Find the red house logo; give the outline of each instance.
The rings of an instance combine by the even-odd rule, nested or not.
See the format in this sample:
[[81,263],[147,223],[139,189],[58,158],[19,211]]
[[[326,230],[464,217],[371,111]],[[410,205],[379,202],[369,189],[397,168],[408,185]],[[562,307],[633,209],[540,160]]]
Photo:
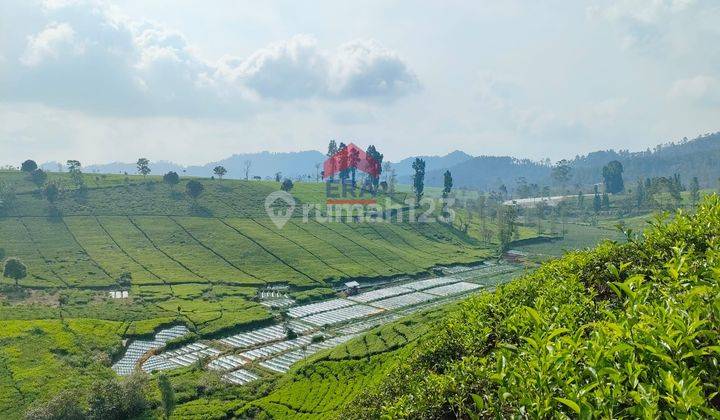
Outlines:
[[323,171],[323,179],[329,179],[337,176],[343,178],[352,171],[353,175],[356,169],[366,173],[370,176],[375,178],[379,177],[381,170],[380,164],[374,158],[358,147],[350,143],[330,157],[324,162]]
[[[359,196],[356,196],[357,170],[361,171],[377,181],[381,172],[381,164],[373,157],[355,145],[351,143],[346,146],[342,145],[338,151],[324,162],[323,169],[323,179],[327,180],[326,185],[327,204],[376,204],[375,193],[372,181],[360,186]],[[374,198],[363,198],[364,195],[370,195]],[[333,182],[335,178],[339,178],[339,183]]]

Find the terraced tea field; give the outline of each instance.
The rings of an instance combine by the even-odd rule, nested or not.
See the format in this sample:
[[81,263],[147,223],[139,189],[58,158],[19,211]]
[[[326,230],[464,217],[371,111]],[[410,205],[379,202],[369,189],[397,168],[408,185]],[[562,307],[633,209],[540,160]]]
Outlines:
[[[279,229],[265,212],[264,197],[280,188],[278,183],[261,181],[200,180],[205,190],[196,201],[184,194],[184,182],[174,188],[160,182],[160,177],[85,174],[86,191],[78,193],[67,174],[49,173],[50,180],[61,185],[61,195],[50,204],[23,173],[0,172],[0,180],[15,188],[15,201],[0,208],[0,247],[6,256],[19,257],[27,267],[27,276],[19,281],[20,289],[14,288],[14,280],[0,277],[0,319],[16,321],[24,338],[33,327],[53,320],[59,326],[74,320],[112,324],[108,339],[91,351],[81,344],[71,353],[83,358],[109,359],[113,362],[93,363],[92,377],[126,374],[139,368],[149,371],[187,369],[209,356],[217,360],[215,368],[232,384],[271,377],[273,370],[260,366],[274,358],[285,358],[277,366],[290,366],[301,349],[309,357],[308,348],[321,350],[343,337],[351,337],[383,319],[388,321],[413,304],[439,302],[440,296],[427,294],[422,302],[406,299],[385,308],[372,303],[399,296],[398,291],[371,291],[331,308],[315,301],[332,299],[344,281],[380,282],[426,274],[436,266],[480,261],[496,253],[492,245],[486,245],[450,226],[437,223],[359,223],[302,216],[302,204],[325,203],[324,185],[298,183],[291,192],[298,204],[288,223]],[[24,389],[32,382],[37,394],[22,401],[48,397],[75,380],[77,360],[47,350],[48,363],[72,373],[67,381],[60,374],[43,383],[41,371],[27,369],[35,363],[31,350],[22,346],[38,340],[17,338],[20,350],[10,354],[11,346],[0,347],[0,377],[15,389]],[[292,328],[301,340],[290,344],[278,344],[286,339],[285,326],[272,330],[284,311],[298,322]],[[16,417],[26,405],[14,406],[0,403],[0,413]],[[62,336],[58,331],[43,328],[50,343]],[[151,355],[171,343],[176,353]],[[305,343],[315,335],[322,333],[327,340]],[[121,346],[120,339],[130,339],[130,347]],[[230,355],[251,363],[242,366]],[[176,339],[185,342],[181,347],[172,344]],[[87,387],[91,380],[77,382]]]
[[[29,268],[28,278],[22,281],[25,287],[46,288],[62,287],[83,288],[104,288],[117,286],[117,279],[129,272],[134,286],[149,286],[200,283],[260,286],[277,283],[306,287],[350,277],[377,277],[420,272],[442,262],[469,261],[488,255],[487,251],[462,242],[451,230],[436,226],[411,227],[386,224],[369,228],[350,224],[293,223],[283,230],[250,219],[155,216],[67,216],[57,220],[36,217],[0,218],[1,244],[8,254],[21,258]],[[444,237],[446,242],[438,242],[437,237]]]
[[[148,372],[167,371],[179,378],[187,374],[185,368],[202,369],[219,374],[226,387],[250,385],[275,378],[281,374],[280,384],[288,384],[284,378],[292,378],[291,384],[298,380],[307,385],[304,379],[309,371],[323,364],[356,364],[359,357],[365,360],[381,358],[386,354],[399,352],[424,333],[426,326],[412,321],[418,317],[425,323],[429,313],[436,313],[453,301],[474,291],[491,288],[495,284],[492,279],[508,274],[517,275],[518,267],[511,265],[485,264],[467,268],[452,267],[445,270],[446,276],[419,280],[401,280],[380,286],[365,283],[363,292],[347,298],[341,297],[310,304],[294,306],[286,310],[291,320],[214,340],[202,340],[189,343],[179,348],[160,352],[147,357],[137,356],[136,343],[131,343],[125,356],[113,367],[118,373],[125,374],[128,361],[135,363],[135,368]],[[272,395],[250,405],[274,413],[279,403],[286,411],[322,416],[323,411],[316,407],[307,412],[306,403],[297,402],[297,395],[285,395],[288,391],[285,385],[280,385]],[[321,404],[323,397],[334,402],[325,401],[331,407],[337,407],[357,391],[329,392],[325,390],[315,396],[315,404]],[[193,404],[192,409],[195,415],[203,416],[218,408],[211,403],[204,411]],[[319,386],[328,386],[327,380],[310,376],[316,380],[313,391]],[[354,371],[350,374],[356,380],[369,372]],[[375,328],[381,328],[375,333],[366,333]],[[150,354],[150,344],[143,344]],[[179,410],[191,409],[190,405]],[[334,376],[343,374],[335,371]]]

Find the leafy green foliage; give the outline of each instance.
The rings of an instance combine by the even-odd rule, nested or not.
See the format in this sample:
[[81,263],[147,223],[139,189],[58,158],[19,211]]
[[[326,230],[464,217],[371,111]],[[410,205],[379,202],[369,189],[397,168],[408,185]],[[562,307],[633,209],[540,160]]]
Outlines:
[[87,418],[95,420],[116,420],[139,417],[148,407],[147,395],[148,379],[144,374],[134,374],[122,380],[114,378],[99,380],[92,384],[88,397],[88,405]]
[[179,183],[180,179],[179,175],[175,172],[174,171],[170,171],[164,175],[163,176],[163,182],[173,188]]
[[151,169],[149,165],[150,161],[146,158],[139,158],[136,164],[138,172],[139,173],[145,177],[149,174],[151,173]]
[[23,172],[30,173],[38,169],[37,163],[33,160],[28,159],[21,164],[21,171]]
[[169,418],[175,406],[175,394],[171,383],[167,376],[162,373],[158,378],[158,386],[160,390],[161,396],[161,401],[164,414],[165,418]]
[[204,190],[203,184],[198,181],[194,180],[190,180],[186,185],[186,193],[194,200],[196,200]]
[[9,258],[4,261],[3,276],[14,280],[16,284],[27,276],[27,268],[23,262],[16,258]]
[[425,166],[425,160],[418,158],[416,158],[412,165],[412,169],[414,170],[413,181],[413,193],[414,191],[416,205],[419,205],[424,193]]
[[536,416],[676,418],[689,417],[717,417],[720,346],[720,241],[716,238],[720,228],[720,199],[716,196],[707,199],[695,215],[679,214],[669,224],[657,223],[645,233],[645,239],[622,244],[606,242],[592,251],[576,252],[546,264],[533,273],[498,289],[495,293],[476,296],[466,301],[458,312],[452,313],[405,365],[395,368],[387,379],[346,408],[341,417],[362,418],[387,417],[428,418],[465,415],[472,418],[487,417]]
[[624,183],[622,175],[624,171],[622,164],[618,160],[613,160],[603,167],[602,174],[605,187],[605,192],[612,194],[616,194],[622,192],[624,189]]

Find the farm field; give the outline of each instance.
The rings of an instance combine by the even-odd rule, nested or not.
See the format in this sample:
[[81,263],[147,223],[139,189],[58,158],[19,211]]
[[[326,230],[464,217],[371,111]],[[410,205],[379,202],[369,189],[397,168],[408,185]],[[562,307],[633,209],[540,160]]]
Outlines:
[[[273,302],[259,299],[260,291],[278,290],[286,305],[298,305],[332,297],[344,280],[357,279],[364,282],[423,274],[435,266],[459,263],[474,263],[494,255],[493,244],[484,244],[457,230],[441,224],[320,222],[311,217],[305,222],[299,209],[282,229],[274,225],[264,209],[264,196],[278,189],[280,184],[266,181],[199,180],[206,188],[197,201],[190,200],[181,185],[173,189],[155,177],[84,174],[86,190],[81,194],[74,190],[68,174],[50,173],[50,179],[62,186],[58,201],[49,204],[25,175],[15,172],[0,172],[0,181],[13,184],[17,196],[11,207],[5,206],[0,214],[0,247],[6,255],[20,258],[27,267],[27,276],[19,282],[23,289],[15,289],[13,279],[0,278],[0,321],[22,332],[17,336],[4,338],[0,353],[0,376],[7,387],[22,390],[52,375],[59,376],[24,396],[20,404],[3,403],[0,411],[10,418],[19,417],[28,403],[45,400],[74,381],[85,388],[97,378],[114,376],[111,365],[120,360],[124,352],[121,340],[126,339],[151,342],[157,331],[184,324],[189,332],[178,341],[213,340],[272,325],[280,314]],[[58,354],[55,340],[66,340],[61,330],[86,324],[111,329],[99,339]],[[323,184],[298,184],[292,192],[299,205],[325,201]],[[346,321],[383,310],[374,308],[364,314],[317,314],[314,327]],[[31,347],[41,338],[46,348],[47,369],[29,369]],[[203,352],[190,352],[169,362],[153,358],[158,367],[173,363],[183,365]],[[238,383],[250,378],[239,374],[229,379]],[[270,373],[266,371],[251,373],[263,379]],[[67,367],[68,374],[63,378],[55,373]],[[98,362],[78,362],[95,357]]]
[[[362,300],[372,299],[370,303],[358,303],[352,300],[333,299],[289,309],[297,315],[286,327],[281,324],[258,329],[217,340],[204,340],[151,357],[141,367],[148,372],[155,370],[167,371],[174,381],[181,382],[190,374],[184,366],[194,365],[204,355],[209,356],[203,363],[207,372],[217,372],[221,381],[230,384],[258,387],[271,382],[274,390],[267,398],[257,399],[242,409],[232,402],[209,398],[204,408],[191,401],[177,409],[176,415],[219,416],[231,415],[226,407],[234,407],[239,410],[235,415],[258,414],[258,410],[276,414],[284,410],[287,415],[306,415],[312,417],[331,415],[361,390],[346,386],[338,388],[336,381],[350,380],[370,384],[373,378],[362,376],[379,374],[391,366],[389,357],[398,358],[404,347],[412,344],[429,329],[432,320],[449,310],[459,295],[481,288],[492,288],[501,276],[518,276],[518,267],[510,265],[483,265],[429,280],[413,280],[385,285],[357,295]],[[312,321],[316,316],[368,306],[376,307],[376,311],[334,320],[329,328],[318,330]],[[385,300],[414,296],[414,289],[426,290],[429,298],[421,300],[408,299],[404,304],[387,306]],[[333,370],[353,366],[348,372],[333,372],[332,376],[307,374],[308,370],[327,369],[326,364],[331,364]],[[313,383],[312,394],[302,396],[294,394]],[[285,339],[285,332],[288,327],[299,334],[299,338]],[[131,354],[137,362],[138,357],[136,352]],[[440,290],[456,287],[455,291]]]
[[[319,417],[336,412],[359,394],[358,384],[338,385],[344,381],[358,381],[369,386],[405,357],[450,302],[512,280],[519,273],[506,265],[476,265],[496,255],[497,245],[479,238],[479,220],[474,220],[468,231],[438,223],[365,223],[307,220],[296,210],[286,225],[279,229],[265,213],[263,197],[280,186],[268,181],[199,180],[206,190],[196,201],[151,177],[112,176],[88,178],[86,192],[81,196],[66,190],[52,206],[21,179],[15,205],[0,216],[0,246],[6,254],[19,257],[28,267],[28,276],[20,281],[21,290],[15,289],[11,278],[0,279],[0,319],[25,328],[25,335],[44,333],[45,356],[57,370],[68,368],[68,378],[49,381],[17,407],[0,407],[10,418],[19,417],[28,403],[45,400],[72,382],[85,389],[96,379],[125,375],[139,368],[158,378],[153,372],[166,372],[182,395],[176,415],[214,416],[268,414]],[[623,237],[609,226],[569,225],[564,240],[517,246],[537,260],[558,256],[563,250],[590,246],[602,238],[619,239]],[[15,354],[0,349],[3,381],[16,390],[41,380],[46,371],[27,369],[32,360],[21,339],[15,339]],[[111,329],[88,346],[76,344],[74,351],[55,351],[55,341],[66,340],[60,330],[87,325]],[[324,201],[323,185],[298,183],[292,193],[299,204]],[[360,294],[346,298],[336,293],[349,278],[364,285]],[[191,389],[199,381],[212,381],[214,390],[201,395]],[[296,394],[311,382],[319,394],[310,401]],[[536,235],[534,229],[521,226],[514,239],[530,239]],[[283,317],[289,319],[297,338],[287,338]],[[182,326],[183,333],[159,337]],[[133,344],[127,349],[121,342],[129,339]],[[326,369],[349,369],[339,374]],[[494,228],[494,220],[487,219],[486,226]],[[93,361],[79,363],[79,357]]]
[[[418,273],[442,262],[468,262],[490,255],[486,247],[454,230],[436,224],[367,224],[303,221],[298,210],[283,229],[277,228],[266,215],[262,199],[277,188],[277,183],[261,181],[203,181],[207,192],[194,204],[184,195],[152,179],[143,184],[134,176],[132,182],[119,183],[116,176],[107,176],[80,197],[67,191],[55,204],[59,216],[49,217],[49,204],[20,182],[17,202],[0,217],[0,245],[8,255],[19,256],[28,266],[28,275],[22,286],[37,288],[109,288],[117,285],[118,278],[129,272],[134,287],[198,283],[261,286],[278,283],[307,288],[349,277],[371,277]],[[323,201],[321,184],[308,184],[298,188],[297,200]],[[52,174],[62,180],[64,174]]]
[[617,222],[606,222],[605,226],[593,226],[568,223],[565,225],[566,232],[564,236],[550,240],[538,241],[534,243],[518,245],[512,245],[514,250],[520,251],[528,254],[530,259],[536,261],[541,261],[559,257],[568,251],[588,248],[594,246],[604,240],[624,242],[626,238],[613,224],[617,224]]

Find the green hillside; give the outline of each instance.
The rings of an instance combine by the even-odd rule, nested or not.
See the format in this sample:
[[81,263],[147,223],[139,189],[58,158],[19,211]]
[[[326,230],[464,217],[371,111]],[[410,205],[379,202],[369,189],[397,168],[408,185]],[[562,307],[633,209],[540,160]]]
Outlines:
[[561,259],[546,264],[533,273],[498,289],[495,293],[470,298],[444,320],[428,340],[386,378],[346,408],[340,418],[371,418],[386,414],[392,417],[429,418],[458,415],[489,417],[523,416],[525,412],[540,416],[618,417],[717,418],[720,414],[718,402],[720,303],[719,263],[720,201],[717,196],[708,198],[695,215],[678,214],[668,225],[658,224],[646,232],[645,239],[624,244],[606,243],[591,251],[571,253]]
[[[438,224],[379,224],[319,223],[312,217],[308,223],[302,222],[300,209],[294,212],[294,218],[282,229],[278,229],[265,214],[264,198],[279,187],[278,183],[235,181],[202,181],[205,191],[195,204],[188,196],[153,179],[106,177],[96,179],[86,174],[88,189],[84,194],[68,189],[53,206],[47,203],[23,175],[16,173],[0,174],[0,180],[16,185],[16,198],[13,205],[5,208],[0,221],[0,245],[7,254],[20,257],[29,266],[29,275],[22,285],[37,288],[50,287],[103,288],[112,287],[123,273],[130,272],[134,286],[198,283],[258,286],[273,283],[287,283],[300,287],[311,287],[349,277],[378,277],[421,272],[435,264],[459,261],[467,262],[488,254],[469,238]],[[299,184],[293,191],[299,203],[324,203],[322,184]],[[68,182],[64,174],[53,175],[63,183]]]
[[[185,323],[198,337],[215,337],[273,322],[279,313],[257,302],[256,291],[270,285],[288,285],[287,294],[298,302],[333,296],[333,287],[349,279],[371,280],[425,273],[438,264],[471,263],[493,255],[495,246],[480,242],[451,227],[437,223],[363,223],[303,220],[301,206],[305,203],[325,203],[325,192],[323,184],[297,183],[291,192],[299,204],[291,219],[281,230],[272,223],[263,207],[266,195],[281,188],[278,182],[197,179],[205,190],[195,201],[185,193],[186,178],[173,188],[157,177],[83,174],[85,189],[80,191],[67,173],[50,173],[48,181],[60,185],[60,196],[51,204],[25,173],[0,171],[4,202],[0,206],[0,247],[5,257],[18,257],[27,267],[27,276],[15,288],[13,278],[0,277],[0,382],[3,397],[0,401],[0,416],[18,418],[34,401],[44,401],[64,389],[85,389],[98,379],[115,377],[109,365],[122,354],[121,339],[148,336],[163,325]],[[108,291],[129,290],[128,299],[109,299]]]
[[194,404],[180,407],[179,413],[205,415],[221,406],[238,416],[321,418],[497,418],[533,416],[554,417],[717,418],[720,414],[718,403],[720,303],[719,262],[720,198],[710,196],[694,216],[680,213],[668,224],[656,224],[645,232],[644,239],[622,244],[607,242],[592,250],[572,253],[543,265],[536,271],[488,293],[473,296],[460,304],[423,312],[376,329],[344,345],[319,355],[295,369],[266,396],[246,404],[224,405],[221,400],[203,400],[205,410]]

